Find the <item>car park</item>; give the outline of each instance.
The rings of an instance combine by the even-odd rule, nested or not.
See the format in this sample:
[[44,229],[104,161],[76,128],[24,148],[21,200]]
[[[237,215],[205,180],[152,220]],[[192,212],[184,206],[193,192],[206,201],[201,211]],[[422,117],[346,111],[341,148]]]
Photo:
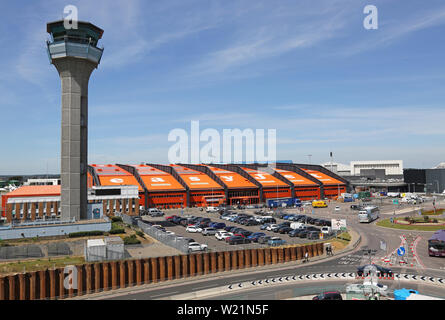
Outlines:
[[311,300],[343,300],[340,292],[338,291],[326,291],[328,292],[324,292],[312,298],[314,299]]
[[202,232],[202,228],[199,227],[194,225],[189,225],[188,227],[187,225],[186,232],[194,233],[198,233]]
[[205,228],[201,232],[203,236],[214,235],[216,234],[217,230],[217,229],[209,227]]
[[271,237],[273,238],[270,238],[267,242],[268,245],[273,246],[278,246],[283,245],[287,242],[286,241],[280,238],[276,237]]
[[188,251],[189,253],[199,251],[207,251],[208,246],[206,244],[202,244],[195,242],[190,242],[188,245]]

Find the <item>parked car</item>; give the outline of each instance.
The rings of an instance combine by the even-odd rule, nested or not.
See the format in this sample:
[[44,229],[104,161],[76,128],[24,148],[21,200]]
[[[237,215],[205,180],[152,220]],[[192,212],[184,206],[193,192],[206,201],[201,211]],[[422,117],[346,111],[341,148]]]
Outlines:
[[215,207],[207,207],[206,210],[207,213],[218,212],[219,212],[219,208]]
[[226,225],[225,223],[217,222],[213,222],[209,224],[209,228],[210,227],[217,229],[223,229],[227,226]]
[[252,232],[247,230],[243,230],[238,233],[242,235],[245,237],[247,237],[252,234]]
[[179,217],[177,215],[174,215],[166,217],[165,218],[166,221],[172,222],[174,218]]
[[209,228],[204,228],[201,233],[202,233],[203,236],[214,235],[216,234],[217,230],[218,229],[207,227]]
[[333,232],[331,228],[332,227],[327,226],[323,226],[321,229],[321,233],[326,234],[324,235],[329,235],[333,234]]
[[282,234],[286,234],[293,230],[292,228],[285,226],[283,227],[282,227],[278,229],[278,233]]
[[261,224],[270,223],[274,224],[276,223],[276,219],[272,217],[264,217],[259,221]]
[[336,206],[334,210],[336,211],[340,211],[342,209],[338,206]]
[[308,232],[312,231],[321,232],[321,231],[320,229],[313,226],[307,226],[306,229]]
[[265,235],[267,236],[262,236],[258,238],[257,242],[260,244],[267,244],[268,240],[272,238],[272,236],[271,236]]
[[224,231],[218,231],[215,235],[216,239],[220,240],[224,240],[228,237],[230,237],[234,235],[233,233]]
[[328,292],[324,292],[312,298],[314,299],[311,300],[343,300],[340,292],[338,291],[326,291]]
[[273,228],[277,228],[278,226],[278,224],[269,224],[266,228],[266,230],[271,231],[272,231]]
[[307,235],[307,239],[314,240],[318,240],[319,238],[319,232],[314,231],[310,231]]
[[247,237],[247,238],[253,242],[258,242],[258,240],[261,236],[265,236],[267,234],[260,232],[256,232],[254,233],[253,233]]
[[278,246],[283,245],[287,242],[286,241],[280,238],[276,237],[272,237],[272,238],[268,240],[267,244],[271,246]]
[[250,240],[246,238],[244,238],[240,236],[232,236],[226,240],[230,245],[237,244],[245,244],[250,243]]
[[309,231],[305,229],[302,230],[297,233],[297,236],[300,238],[306,238],[308,233],[309,233]]
[[234,226],[227,226],[223,228],[225,231],[229,232],[233,231],[231,230],[237,227]]
[[197,251],[207,251],[208,247],[206,244],[201,244],[196,242],[192,242],[188,244],[188,251],[189,253]]
[[199,227],[194,225],[190,225],[192,226],[187,226],[186,228],[186,232],[194,233],[198,233],[202,232],[202,228]]
[[291,237],[297,237],[299,232],[302,230],[300,229],[294,229],[287,234]]
[[146,211],[146,212],[149,216],[153,217],[157,217],[165,215],[164,214],[164,213],[158,209],[154,208],[151,208]]
[[267,228],[273,223],[264,223],[266,224],[262,224],[260,227],[260,230],[267,230]]

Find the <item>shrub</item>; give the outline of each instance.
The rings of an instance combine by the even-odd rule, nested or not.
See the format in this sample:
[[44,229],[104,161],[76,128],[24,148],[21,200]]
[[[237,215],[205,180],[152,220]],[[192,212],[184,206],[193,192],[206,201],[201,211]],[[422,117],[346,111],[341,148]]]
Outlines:
[[124,244],[127,245],[135,244],[139,244],[142,242],[135,237],[137,236],[133,234],[133,235],[125,237],[124,237],[123,241],[124,239]]
[[123,228],[112,228],[109,233],[112,234],[120,234],[125,233],[125,229]]
[[122,217],[114,216],[112,217],[111,218],[112,222],[123,222]]
[[136,233],[136,235],[141,236],[139,237],[145,238],[144,235],[145,234],[141,231],[137,230]]
[[102,231],[85,231],[83,232],[79,232],[69,233],[68,236],[70,238],[80,237],[89,236],[95,236],[102,235],[105,233]]

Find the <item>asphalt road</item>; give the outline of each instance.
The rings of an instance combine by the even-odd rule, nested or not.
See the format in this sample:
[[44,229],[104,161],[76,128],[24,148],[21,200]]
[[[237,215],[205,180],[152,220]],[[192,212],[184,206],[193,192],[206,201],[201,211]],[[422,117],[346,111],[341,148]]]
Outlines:
[[[227,272],[203,279],[191,278],[184,283],[176,284],[166,282],[165,285],[154,288],[150,288],[122,293],[114,292],[112,296],[108,295],[102,297],[105,299],[132,299],[143,300],[164,299],[175,295],[224,286],[229,284],[283,276],[334,272],[356,272],[357,266],[372,262],[391,268],[394,272],[445,278],[445,259],[441,258],[429,257],[427,253],[427,240],[433,232],[413,232],[377,227],[374,223],[364,224],[358,223],[357,212],[350,209],[350,203],[338,204],[342,209],[338,212],[333,210],[332,202],[328,208],[318,209],[307,208],[305,214],[317,217],[346,219],[348,227],[353,229],[362,236],[362,242],[356,250],[347,254],[307,264],[298,264],[283,268],[279,266],[277,268],[263,271],[259,268],[249,269],[244,272],[231,274]],[[242,292],[238,291],[232,295],[216,297],[219,299],[282,299],[298,292],[310,294],[314,294],[330,286],[341,286],[345,283],[340,281],[339,283],[310,283],[311,290],[301,288],[301,284],[277,288],[263,288],[257,291]],[[414,266],[395,264],[390,266],[381,260],[396,250],[403,242],[403,236],[413,239],[419,238],[414,247],[418,262]],[[231,246],[220,242],[213,237],[207,237],[192,233],[193,238],[199,242],[208,243],[210,247],[219,250],[223,248],[234,249],[239,246]],[[418,288],[422,293],[438,296],[445,296],[444,289],[409,283],[409,287],[414,289]],[[391,216],[395,207],[390,203],[382,203],[381,207],[382,211],[381,219]],[[190,236],[182,226],[172,226],[166,228],[180,235]],[[396,289],[404,284],[399,281],[389,281],[390,289]],[[185,213],[207,216],[209,215],[196,209]],[[305,239],[291,238],[286,235],[278,235],[285,239],[305,242]],[[252,231],[260,231],[259,226],[243,227]],[[217,214],[210,214],[213,221],[224,221],[217,218]],[[372,255],[368,255],[367,249],[375,250]],[[386,250],[381,248],[382,241],[386,243]],[[288,211],[298,213],[297,209],[289,209]],[[399,216],[408,215],[412,212],[406,212]],[[167,215],[179,213],[171,211]],[[277,234],[270,232],[273,236],[277,236]],[[425,203],[425,207],[432,206]],[[256,243],[250,246],[258,246]]]

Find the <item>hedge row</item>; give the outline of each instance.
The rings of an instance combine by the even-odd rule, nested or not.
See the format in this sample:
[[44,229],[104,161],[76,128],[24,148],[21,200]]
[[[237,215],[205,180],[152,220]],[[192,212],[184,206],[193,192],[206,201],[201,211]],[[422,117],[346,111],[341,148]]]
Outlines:
[[102,231],[85,231],[83,232],[79,232],[69,233],[68,236],[70,238],[80,237],[89,236],[93,236],[104,235],[104,232]]

